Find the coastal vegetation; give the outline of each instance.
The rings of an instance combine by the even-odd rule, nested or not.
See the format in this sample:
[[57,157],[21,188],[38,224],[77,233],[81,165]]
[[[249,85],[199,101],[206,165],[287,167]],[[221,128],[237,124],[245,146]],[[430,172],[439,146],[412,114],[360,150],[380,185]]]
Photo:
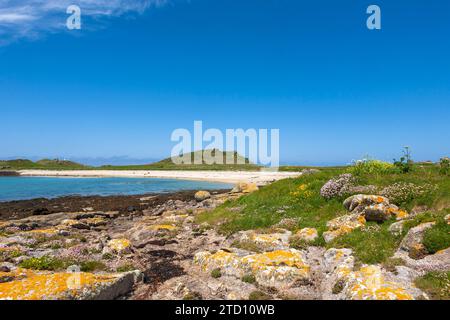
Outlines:
[[[284,223],[283,227],[295,232],[304,228],[315,228],[321,236],[327,231],[329,221],[347,214],[342,202],[354,193],[379,194],[388,198],[396,205],[406,212],[421,212],[405,222],[402,230],[399,234],[391,232],[389,227],[396,222],[395,216],[385,221],[368,221],[364,228],[360,228],[339,237],[327,243],[320,236],[311,244],[328,248],[351,248],[360,263],[380,263],[387,262],[398,248],[403,238],[410,229],[426,222],[435,221],[435,225],[425,233],[423,242],[428,255],[450,247],[450,227],[444,217],[450,213],[450,180],[447,174],[442,172],[440,164],[412,164],[411,170],[404,170],[392,164],[374,160],[370,160],[356,163],[348,167],[321,168],[319,172],[277,182],[262,188],[258,191],[233,201],[229,201],[210,212],[199,215],[196,220],[200,223],[206,223],[213,226],[223,234],[230,235],[243,230],[259,230],[263,232],[269,232]],[[298,247],[304,246],[304,242],[293,239],[292,244]],[[326,190],[322,187],[330,181],[335,182],[330,186],[331,190]],[[339,192],[333,192],[334,188],[339,188]],[[286,226],[286,221],[291,221]]]

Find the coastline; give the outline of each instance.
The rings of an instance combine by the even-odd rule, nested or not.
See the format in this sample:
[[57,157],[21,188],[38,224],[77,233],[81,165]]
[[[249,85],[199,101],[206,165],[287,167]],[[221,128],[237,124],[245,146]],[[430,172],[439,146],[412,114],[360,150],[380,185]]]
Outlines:
[[66,177],[106,177],[129,178],[150,178],[173,179],[200,181],[220,182],[225,183],[238,183],[242,182],[251,183],[255,183],[258,185],[265,185],[272,182],[288,178],[294,178],[300,176],[302,172],[288,172],[266,171],[200,171],[172,170],[174,171],[154,170],[149,171],[143,170],[129,170],[125,171],[117,170],[22,170],[18,171],[20,176]]

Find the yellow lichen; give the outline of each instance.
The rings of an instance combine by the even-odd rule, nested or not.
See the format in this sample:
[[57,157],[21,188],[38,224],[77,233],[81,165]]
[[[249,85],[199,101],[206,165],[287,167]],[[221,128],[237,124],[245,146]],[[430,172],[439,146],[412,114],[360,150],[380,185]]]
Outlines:
[[89,292],[99,286],[110,283],[117,279],[117,275],[98,275],[90,273],[52,273],[36,272],[29,270],[19,268],[13,272],[5,273],[5,275],[12,277],[12,281],[0,283],[0,300],[52,300],[76,298],[85,292]]
[[161,230],[173,231],[177,229],[178,228],[172,225],[152,225],[154,226],[149,226],[149,229],[152,230],[158,231]]
[[50,228],[46,229],[38,229],[25,232],[26,234],[37,235],[41,235],[52,236],[58,234],[59,230],[54,228]]
[[120,253],[121,252],[126,250],[131,247],[131,242],[127,239],[114,239],[108,242],[108,246],[113,250]]
[[413,298],[406,290],[395,283],[385,281],[380,268],[376,266],[366,266],[353,274],[353,283],[350,290],[351,297],[354,299],[363,300],[413,300]]

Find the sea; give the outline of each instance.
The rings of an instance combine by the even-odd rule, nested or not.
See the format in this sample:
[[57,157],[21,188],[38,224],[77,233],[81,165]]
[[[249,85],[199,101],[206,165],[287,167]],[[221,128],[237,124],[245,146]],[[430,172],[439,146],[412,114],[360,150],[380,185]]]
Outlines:
[[91,178],[59,177],[0,177],[0,202],[19,200],[25,200],[39,198],[45,198],[49,199],[66,196],[89,196],[134,195],[154,193],[166,193],[187,190],[201,190],[232,189],[232,184],[201,181],[170,179],[146,178]]

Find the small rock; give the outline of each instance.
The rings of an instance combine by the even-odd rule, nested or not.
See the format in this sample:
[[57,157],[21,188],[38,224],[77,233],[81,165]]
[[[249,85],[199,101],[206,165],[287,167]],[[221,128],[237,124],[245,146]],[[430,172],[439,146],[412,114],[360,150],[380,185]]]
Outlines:
[[311,242],[315,241],[318,237],[319,236],[317,230],[314,228],[304,228],[300,230],[295,234],[295,237],[299,239],[307,242]]

